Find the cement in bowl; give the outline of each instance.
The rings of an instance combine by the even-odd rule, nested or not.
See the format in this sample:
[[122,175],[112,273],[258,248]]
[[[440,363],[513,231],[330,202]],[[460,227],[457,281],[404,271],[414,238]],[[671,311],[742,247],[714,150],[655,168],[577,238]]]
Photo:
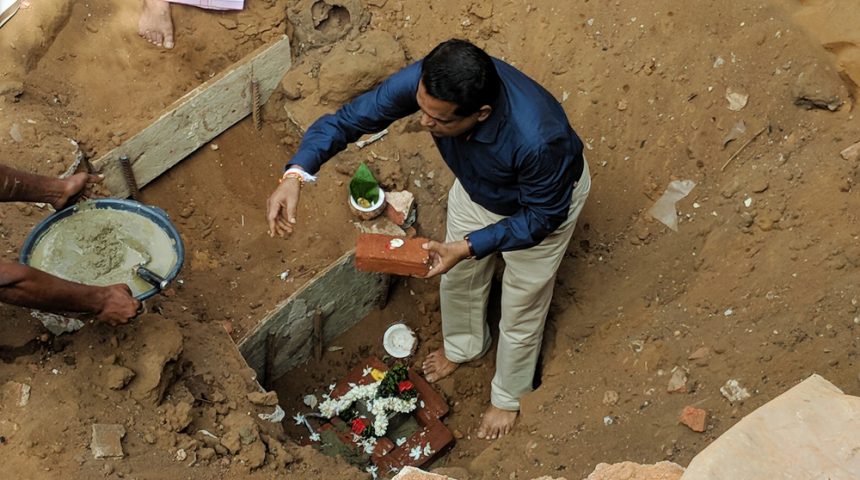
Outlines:
[[170,282],[177,274],[183,263],[184,249],[180,236],[163,210],[130,200],[110,199],[98,199],[78,204],[51,215],[34,228],[25,242],[20,257],[21,262],[65,279],[91,285],[102,286],[117,283],[126,283],[137,298],[143,300],[155,294],[159,291],[134,273],[134,266],[141,264]]

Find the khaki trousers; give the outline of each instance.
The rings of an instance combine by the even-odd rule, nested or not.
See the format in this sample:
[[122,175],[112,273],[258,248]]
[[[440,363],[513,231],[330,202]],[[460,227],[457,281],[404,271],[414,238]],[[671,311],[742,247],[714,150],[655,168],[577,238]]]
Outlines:
[[[568,218],[562,225],[539,244],[529,249],[502,253],[505,263],[501,299],[501,316],[495,375],[492,382],[491,402],[496,407],[506,410],[519,410],[519,398],[532,390],[532,382],[541,345],[545,322],[552,296],[556,274],[591,186],[589,169],[586,161],[580,181],[573,193]],[[442,277],[440,287],[443,338],[446,357],[452,362],[463,363],[480,357],[489,350],[492,340],[486,317],[487,305],[496,256],[490,255],[480,260],[464,259]],[[472,201],[459,182],[455,181],[448,195],[447,242],[462,240],[465,235],[506,218],[491,212]]]

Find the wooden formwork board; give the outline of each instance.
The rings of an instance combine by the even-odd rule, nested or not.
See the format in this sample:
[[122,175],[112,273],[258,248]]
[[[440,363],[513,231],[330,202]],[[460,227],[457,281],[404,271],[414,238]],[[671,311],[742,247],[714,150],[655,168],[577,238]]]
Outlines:
[[252,113],[251,80],[257,80],[261,103],[265,103],[291,66],[290,40],[285,36],[254,51],[222,73],[186,94],[172,105],[157,120],[122,144],[93,162],[94,168],[105,175],[104,183],[116,197],[126,197],[130,194],[117,160],[124,155],[129,157],[137,184],[140,188],[153,180],[203,145],[248,115]]
[[312,356],[315,346],[313,340],[315,318],[322,318],[321,341],[326,344],[358,323],[373,309],[384,304],[387,299],[389,284],[389,275],[357,271],[354,266],[354,250],[344,255],[267,314],[259,323],[239,344],[239,349],[249,365],[257,372],[260,383],[266,388],[269,382],[278,378]]

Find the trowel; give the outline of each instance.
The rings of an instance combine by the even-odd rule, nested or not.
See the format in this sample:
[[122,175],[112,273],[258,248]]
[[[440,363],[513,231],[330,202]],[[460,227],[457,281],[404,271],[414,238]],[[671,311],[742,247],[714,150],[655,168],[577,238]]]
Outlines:
[[160,291],[164,290],[167,286],[169,282],[160,275],[147,268],[146,265],[150,263],[151,257],[136,241],[126,238],[123,243],[131,250],[138,254],[141,258],[141,262],[136,265],[132,268],[133,272],[142,279]]
[[142,279],[160,291],[164,290],[167,286],[169,282],[159,275],[145,267],[144,264],[139,264],[134,268],[134,272]]

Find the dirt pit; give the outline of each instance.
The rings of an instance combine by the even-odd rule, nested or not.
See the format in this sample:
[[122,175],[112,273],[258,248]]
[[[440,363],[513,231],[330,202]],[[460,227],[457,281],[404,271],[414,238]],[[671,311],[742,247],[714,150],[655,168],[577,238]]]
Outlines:
[[[488,400],[493,356],[465,366],[437,386],[452,408],[444,423],[457,437],[456,447],[432,467],[458,468],[458,478],[586,477],[598,462],[671,460],[682,465],[738,420],[810,374],[818,372],[851,395],[860,393],[856,367],[858,336],[858,162],[839,153],[859,139],[851,64],[854,40],[831,38],[826,3],[702,1],[690,6],[662,0],[625,4],[378,1],[345,3],[319,34],[295,12],[308,2],[262,1],[239,13],[217,13],[174,5],[177,48],[158,51],[135,36],[137,4],[113,1],[97,4],[52,0],[23,8],[0,32],[6,54],[0,57],[0,140],[5,164],[56,176],[74,162],[73,138],[93,157],[107,152],[155,119],[168,104],[283,32],[294,35],[294,66],[265,107],[262,133],[246,119],[143,189],[143,201],[164,208],[175,221],[187,247],[185,266],[171,295],[147,302],[148,313],[128,327],[113,329],[88,323],[78,334],[51,337],[26,310],[0,305],[0,408],[0,457],[11,478],[318,478],[361,478],[368,475],[291,441],[302,433],[258,418],[275,407],[250,403],[258,380],[234,347],[264,316],[352,247],[358,231],[346,205],[346,183],[359,162],[366,161],[388,187],[416,193],[421,235],[443,238],[446,192],[453,179],[414,118],[397,122],[384,139],[359,150],[353,146],[323,167],[318,184],[303,190],[298,233],[287,240],[269,238],[264,221],[265,201],[308,123],[445,39],[464,36],[528,73],[557,96],[586,145],[595,185],[559,274],[544,343],[539,389],[526,397],[515,432],[496,442],[478,441],[473,434]],[[393,321],[404,321],[417,331],[421,343],[412,365],[441,342],[436,283],[402,278],[394,284],[387,308],[370,314],[359,329],[327,344],[343,347],[303,366],[273,385],[288,416],[302,410],[301,397],[326,387],[370,354],[381,355],[381,332]],[[0,240],[4,259],[13,262],[27,232],[48,212],[30,204],[0,205]],[[646,212],[672,179],[695,180],[696,188],[678,204],[678,233],[654,221]],[[125,458],[93,459],[90,444],[93,423],[123,425]],[[706,432],[694,433],[676,421],[685,404],[709,410]],[[753,393],[748,401],[729,403],[719,391],[732,378]],[[679,370],[686,376],[685,393],[668,393],[669,380]],[[742,109],[729,110],[728,90],[747,97]],[[18,383],[30,386],[29,402],[21,407]]]

